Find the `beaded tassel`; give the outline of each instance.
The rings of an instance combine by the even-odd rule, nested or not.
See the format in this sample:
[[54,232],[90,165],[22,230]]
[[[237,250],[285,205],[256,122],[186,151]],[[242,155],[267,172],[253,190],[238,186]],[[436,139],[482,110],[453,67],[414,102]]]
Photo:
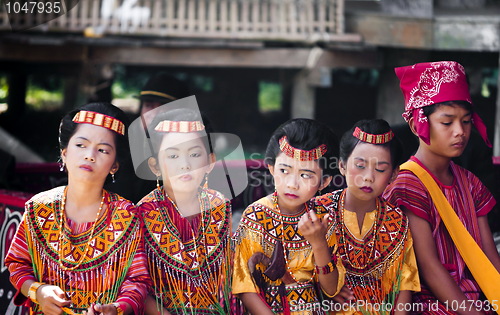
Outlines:
[[[184,244],[179,239],[175,241],[188,260],[193,260],[189,266],[181,256],[170,257],[170,253],[159,247],[158,239],[147,239],[146,253],[148,257],[149,268],[155,292],[157,307],[160,312],[165,309],[186,314],[201,314],[206,313],[215,314],[226,314],[230,308],[230,273],[229,268],[230,264],[229,235],[220,235],[223,243],[216,245],[222,249],[218,255],[208,252],[206,236],[208,226],[213,218],[213,210],[206,192],[202,189],[199,194],[200,204],[202,209],[201,213],[200,228],[196,231],[192,230],[191,242]],[[178,227],[180,223],[171,218],[162,204],[155,209],[160,215],[163,224],[172,224]],[[160,190],[155,190],[155,202],[168,200],[171,205],[175,207],[175,203]],[[224,223],[231,222],[229,214]],[[207,261],[209,253],[213,257],[211,261]],[[202,237],[196,234],[202,232]]]

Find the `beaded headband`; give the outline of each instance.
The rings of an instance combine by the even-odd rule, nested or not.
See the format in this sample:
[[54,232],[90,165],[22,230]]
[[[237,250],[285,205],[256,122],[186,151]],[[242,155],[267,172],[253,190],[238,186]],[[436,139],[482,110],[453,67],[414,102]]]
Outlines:
[[76,123],[86,123],[106,128],[115,132],[121,135],[125,135],[125,125],[119,120],[113,117],[95,112],[82,110],[76,113],[72,121]]
[[283,136],[279,141],[280,149],[284,154],[290,157],[300,161],[311,161],[316,160],[322,157],[327,151],[327,146],[324,144],[322,144],[317,147],[310,150],[306,150],[298,149],[290,145],[287,140],[287,136]]
[[394,134],[392,130],[389,131],[383,134],[377,134],[377,135],[364,132],[358,127],[356,127],[353,133],[353,136],[359,139],[360,141],[373,144],[383,144],[388,142],[392,140],[394,136]]
[[142,91],[141,90],[140,95],[153,95],[158,96],[169,99],[173,100],[177,100],[178,99],[168,94],[160,92],[154,91]]
[[162,132],[176,132],[185,133],[201,131],[205,129],[205,127],[201,121],[177,121],[165,120],[160,122],[159,122],[157,126],[155,127],[155,131]]

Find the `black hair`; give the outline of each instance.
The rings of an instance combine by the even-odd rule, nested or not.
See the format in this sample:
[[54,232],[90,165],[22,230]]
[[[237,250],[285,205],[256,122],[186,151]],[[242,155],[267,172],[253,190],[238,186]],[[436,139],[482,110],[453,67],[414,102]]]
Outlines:
[[[128,128],[129,122],[127,115],[120,109],[110,103],[102,102],[97,103],[90,103],[69,112],[62,118],[59,129],[59,142],[60,150],[66,149],[70,139],[75,133],[80,123],[73,122],[74,116],[81,110],[97,112],[117,119],[125,124],[125,132]],[[124,136],[113,131],[115,141],[116,151],[116,160],[120,165],[124,165],[130,161],[130,155],[129,144],[126,132]]]
[[[353,136],[354,131],[356,127],[360,128],[364,132],[377,135],[386,133],[392,130],[389,125],[384,119],[375,119],[371,120],[361,120],[355,123],[353,127],[343,134],[340,143],[340,159],[344,162],[346,162],[359,142],[362,142],[357,137]],[[391,157],[392,168],[395,169],[402,163],[402,146],[398,138],[395,135],[392,140],[383,144],[375,144],[389,149]]]
[[438,109],[439,107],[444,106],[455,106],[455,105],[463,108],[468,111],[472,114],[473,112],[473,108],[472,104],[468,102],[463,100],[458,100],[460,101],[448,101],[439,103],[431,104],[433,105],[423,107],[423,111],[425,116],[428,117]]
[[213,132],[210,122],[206,116],[196,111],[192,110],[188,108],[179,108],[167,111],[158,113],[152,121],[149,129],[150,131],[151,140],[154,151],[155,157],[157,157],[159,148],[165,132],[158,132],[153,129],[162,121],[168,120],[173,121],[201,121],[205,127],[206,137],[204,132],[201,137],[208,155],[214,151],[212,146],[212,142],[210,138],[210,133]]
[[279,140],[285,135],[289,144],[295,148],[303,150],[310,150],[324,144],[327,146],[327,152],[318,160],[319,164],[323,171],[324,175],[328,175],[333,176],[337,174],[338,142],[337,137],[329,127],[322,123],[311,119],[300,118],[287,121],[275,130],[268,143],[265,155],[265,163],[269,165],[275,165],[276,158],[281,151],[279,145]]
[[[140,104],[139,113],[143,112],[142,111],[143,105],[145,101],[153,102],[157,102],[161,104],[169,103],[175,100],[184,98],[189,96],[192,94],[190,91],[186,82],[178,79],[174,76],[163,72],[151,76],[141,90],[142,92],[146,91],[146,94],[141,94],[139,98],[140,98]],[[153,93],[158,92],[173,97],[172,99]]]

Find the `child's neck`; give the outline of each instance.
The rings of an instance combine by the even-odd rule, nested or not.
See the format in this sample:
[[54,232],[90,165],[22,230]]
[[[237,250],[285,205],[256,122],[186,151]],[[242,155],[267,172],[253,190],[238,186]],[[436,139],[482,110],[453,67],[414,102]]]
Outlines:
[[302,212],[306,206],[306,204],[300,205],[301,206],[291,208],[284,205],[280,202],[279,197],[277,202],[281,214],[290,215],[295,215]]
[[363,215],[376,209],[376,199],[366,200],[361,200],[357,198],[355,198],[350,192],[348,187],[345,194],[344,205],[344,209],[353,212]]
[[424,149],[420,146],[414,156],[444,185],[452,185],[453,181],[453,175],[449,169],[451,158],[437,155],[432,152],[428,150]]
[[177,208],[181,215],[185,217],[194,215],[199,213],[203,210],[199,200],[197,192],[189,193],[175,193],[171,191],[165,190],[170,198],[176,204]]

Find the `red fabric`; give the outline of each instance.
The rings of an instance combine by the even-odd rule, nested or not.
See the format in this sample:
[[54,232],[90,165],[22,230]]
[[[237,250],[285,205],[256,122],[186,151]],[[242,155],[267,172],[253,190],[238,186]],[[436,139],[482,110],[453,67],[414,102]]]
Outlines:
[[[434,238],[438,257],[442,265],[447,269],[459,288],[465,293],[468,299],[479,299],[480,288],[474,280],[458,250],[450,236],[425,185],[410,171],[402,169],[394,181],[388,185],[383,196],[391,203],[405,208],[424,220],[428,221]],[[453,175],[453,185],[444,185],[414,156],[410,159],[425,168],[433,177],[459,218],[478,245],[482,247],[480,231],[478,224],[478,217],[486,215],[492,210],[496,203],[494,197],[475,175],[463,168],[451,162],[450,169]],[[413,302],[423,303],[432,297],[431,291],[421,278],[421,292],[413,293]],[[434,302],[438,299],[434,296]],[[438,312],[437,314],[447,314]]]
[[[438,103],[450,101],[466,101],[472,104],[465,71],[462,65],[453,61],[442,61],[438,62],[419,63],[409,66],[395,68],[395,72],[400,81],[400,87],[405,99],[405,110],[402,117],[407,121],[413,117],[416,130],[419,136],[425,143],[430,144],[429,125],[428,119],[423,112],[423,107],[432,105]],[[473,113],[471,118],[473,123],[476,127],[486,144],[491,148],[491,144],[488,139],[486,131],[486,127],[477,113]]]
[[33,195],[33,194],[15,191],[6,190],[0,189],[0,204],[4,204],[15,207],[20,208],[24,208],[25,202],[29,200]]

